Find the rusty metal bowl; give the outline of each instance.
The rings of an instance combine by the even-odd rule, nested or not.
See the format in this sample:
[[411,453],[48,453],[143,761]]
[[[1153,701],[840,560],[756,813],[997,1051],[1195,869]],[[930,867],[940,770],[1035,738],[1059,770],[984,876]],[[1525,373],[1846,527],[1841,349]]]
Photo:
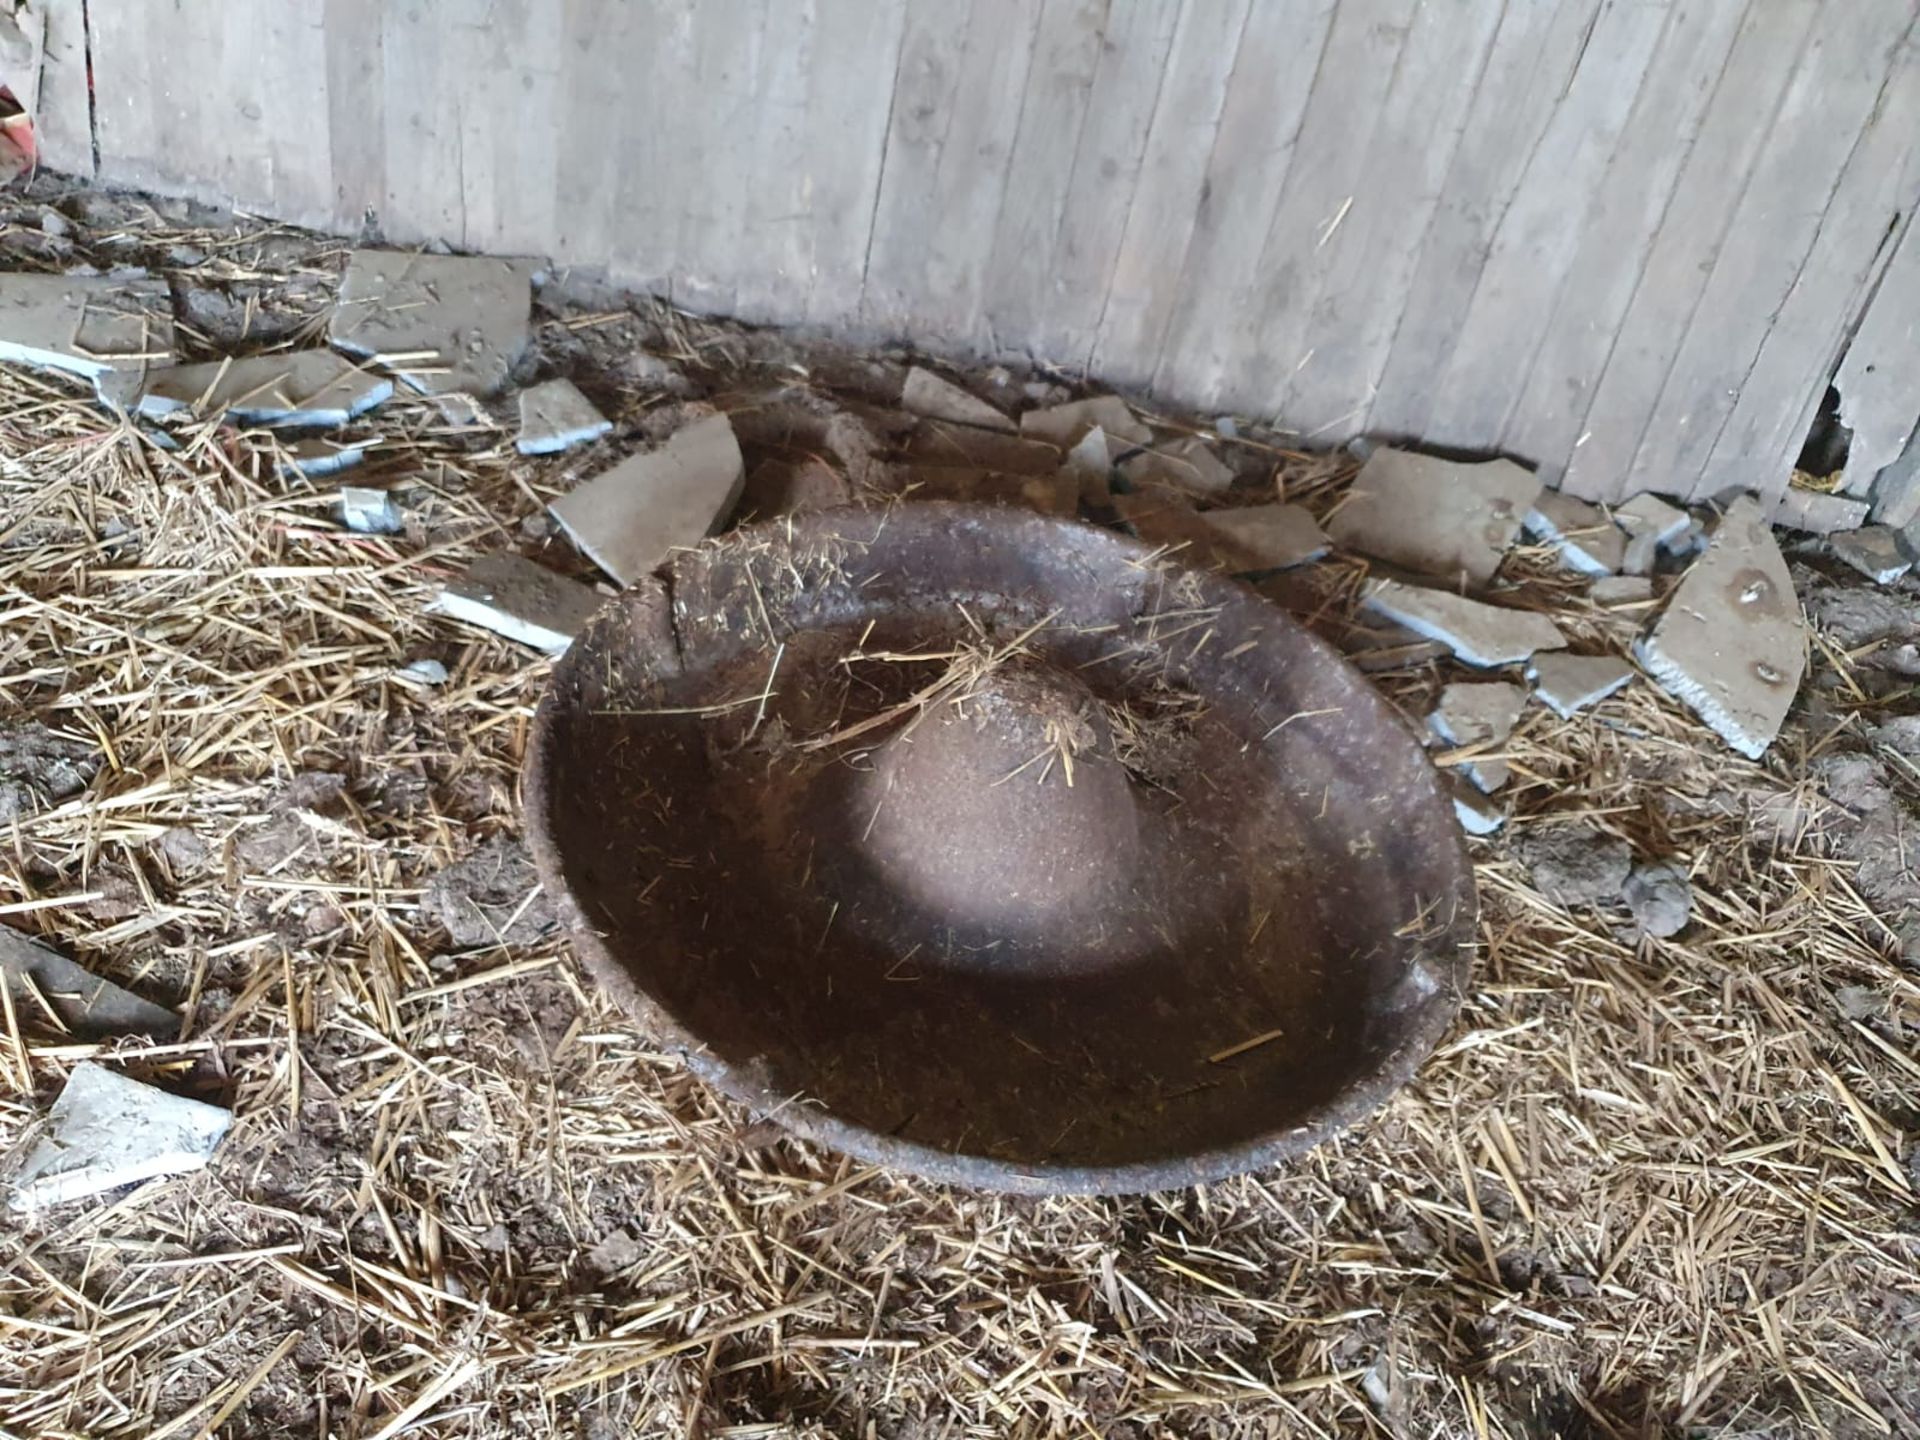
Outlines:
[[1458,1010],[1477,907],[1465,845],[1439,778],[1406,727],[1355,669],[1244,586],[1166,562],[1118,533],[1008,509],[909,503],[751,527],[687,554],[604,610],[558,666],[535,723],[526,792],[534,853],[592,974],[720,1091],[805,1138],[936,1180],[1017,1193],[1131,1193],[1226,1177],[1299,1153],[1367,1114],[1414,1073]]

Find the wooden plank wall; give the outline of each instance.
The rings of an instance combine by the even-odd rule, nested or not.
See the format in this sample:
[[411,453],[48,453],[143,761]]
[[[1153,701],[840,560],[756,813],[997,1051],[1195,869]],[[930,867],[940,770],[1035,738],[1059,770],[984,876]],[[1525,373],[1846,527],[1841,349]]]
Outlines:
[[[1920,197],[1920,0],[450,0],[402,7],[374,0],[47,0],[50,153],[113,182],[201,194],[305,224],[483,251],[544,254],[707,311],[911,341],[939,355],[1023,354],[1182,403],[1276,420],[1316,447],[1371,433],[1459,451],[1511,453],[1591,498],[1781,489],[1830,378],[1862,440],[1847,487],[1867,495],[1880,468],[1899,473],[1919,416],[1920,243],[1908,221]],[[87,46],[95,79],[91,132],[72,77]]]

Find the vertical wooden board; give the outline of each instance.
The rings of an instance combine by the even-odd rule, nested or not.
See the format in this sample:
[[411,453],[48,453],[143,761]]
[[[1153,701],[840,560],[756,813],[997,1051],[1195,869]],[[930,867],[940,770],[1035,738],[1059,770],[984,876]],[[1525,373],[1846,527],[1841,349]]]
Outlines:
[[385,156],[385,78],[384,33],[379,17],[384,0],[324,0],[322,23],[326,39],[326,104],[324,112],[333,177],[331,204],[340,227],[352,234],[371,217],[377,227],[384,223],[386,201]]
[[699,313],[732,313],[740,276],[770,262],[760,237],[747,231],[747,219],[762,109],[773,99],[758,86],[768,10],[767,0],[701,0],[686,12],[691,53],[674,113],[691,121],[695,132],[682,153],[672,158],[678,234],[672,273],[675,301]]
[[1848,493],[1867,496],[1877,475],[1900,456],[1920,419],[1920,273],[1920,225],[1914,224],[1910,205],[1900,243],[1869,300],[1833,382],[1840,393],[1840,419],[1852,431],[1846,472]]
[[[1815,28],[1805,61],[1790,86],[1770,141],[1760,156],[1627,476],[1626,493],[1649,490],[1692,494],[1765,340],[1813,245],[1836,181],[1883,87],[1893,48],[1912,21],[1909,6],[1829,4]],[[1778,403],[1796,404],[1798,396],[1779,398]]]
[[1238,47],[1182,270],[1178,300],[1155,370],[1153,389],[1206,406],[1217,404],[1230,365],[1227,342],[1258,281],[1258,264],[1274,211],[1301,143],[1303,121],[1316,93],[1331,104],[1319,82],[1340,0],[1263,0],[1252,7]]
[[704,173],[706,149],[712,138],[713,119],[698,96],[697,49],[706,27],[735,23],[741,0],[719,0],[710,7],[693,0],[648,0],[643,4],[623,6],[623,28],[616,43],[605,48],[620,70],[614,86],[621,95],[610,118],[618,149],[615,186],[596,203],[611,210],[610,264],[615,277],[638,288],[672,296],[685,277],[685,239],[708,215],[709,194]]
[[[1248,275],[1236,287],[1235,301],[1212,342],[1223,359],[1217,383],[1204,390],[1213,405],[1266,413],[1277,390],[1288,381],[1303,357],[1311,300],[1328,260],[1326,244],[1344,220],[1355,196],[1354,184],[1398,66],[1413,11],[1412,0],[1342,0],[1327,38],[1289,168]],[[1235,285],[1235,276],[1218,276],[1213,283]]]
[[[1543,480],[1556,483],[1579,435],[1614,336],[1631,298],[1710,100],[1728,64],[1748,0],[1706,0],[1674,10],[1590,211],[1571,269],[1572,280],[1562,288],[1499,447],[1507,453],[1535,462]],[[1764,23],[1758,14],[1747,14],[1748,26]]]
[[1219,0],[1188,5],[1176,30],[1097,337],[1092,367],[1112,384],[1143,387],[1150,382],[1179,296],[1180,278],[1234,60],[1249,8],[1248,0]]
[[1498,225],[1565,88],[1598,15],[1599,0],[1560,0],[1507,6],[1422,247],[1366,426],[1373,433],[1394,438],[1419,438],[1429,430],[1436,379],[1469,306]]
[[39,0],[44,23],[44,39],[35,126],[41,164],[71,174],[90,176],[93,171],[93,131],[92,102],[88,87],[85,0]]
[[753,118],[753,143],[744,196],[744,221],[727,266],[734,286],[734,315],[754,323],[797,319],[804,311],[812,262],[807,163],[809,89],[817,18],[815,0],[767,4],[760,22],[762,36],[751,86],[757,101]]
[[468,177],[464,244],[475,251],[515,255],[544,255],[551,247],[555,216],[555,160],[563,79],[560,69],[565,23],[559,0],[492,0],[485,25],[465,28],[452,42],[474,73],[488,76],[488,95],[470,96],[461,104],[462,150]]
[[637,103],[631,75],[626,72],[644,5],[605,5],[599,0],[562,0],[560,64],[564,77],[554,163],[555,259],[610,273],[615,267],[615,246],[623,228],[622,193],[624,180],[639,168],[641,160],[624,142],[628,128],[647,107]]
[[[1898,47],[1860,139],[1848,158],[1806,260],[1771,325],[1693,490],[1702,497],[1736,485],[1759,490],[1764,501],[1776,501],[1785,489],[1811,420],[1794,414],[1820,404],[1850,331],[1893,255],[1903,226],[1920,200],[1920,74],[1910,28]],[[1902,424],[1887,446],[1893,459],[1911,426]],[[1916,356],[1908,349],[1899,368],[1910,373]]]
[[277,5],[257,7],[262,23],[261,46],[278,59],[260,93],[267,152],[268,212],[297,224],[331,229],[337,222],[329,128],[317,119],[327,114],[328,47],[324,23],[326,0],[284,0]]
[[471,79],[458,69],[451,47],[444,42],[445,28],[467,9],[470,0],[451,0],[431,11],[391,5],[381,11],[384,57],[384,116],[386,123],[384,221],[388,240],[408,245],[437,240],[457,244],[465,229],[466,180],[459,109],[462,89]]
[[1080,143],[1103,48],[1103,32],[1112,0],[1045,0],[1035,37],[1035,45],[990,258],[983,280],[978,340],[990,352],[1017,345],[1032,335],[1054,289],[1053,257],[1076,152]]
[[213,80],[207,85],[173,88],[193,91],[196,118],[159,142],[168,165],[180,167],[174,174],[212,177],[218,190],[243,208],[278,215],[275,180],[272,93],[295,85],[295,56],[276,46],[274,16],[266,6],[226,7],[215,0],[187,0],[175,10],[177,21],[190,24],[192,38],[184,40],[183,51],[198,56]]
[[1562,477],[1562,489],[1592,500],[1628,499],[1631,462],[1685,334],[1685,326],[1699,302],[1751,172],[1770,139],[1785,91],[1796,75],[1820,0],[1770,0],[1753,6],[1710,103],[1612,345]]
[[805,224],[811,255],[803,312],[796,316],[816,325],[850,324],[858,318],[910,0],[817,0],[816,61],[808,78],[804,165]]
[[1561,101],[1502,219],[1445,368],[1437,379],[1437,397],[1426,439],[1465,450],[1495,449],[1526,377],[1543,320],[1570,271],[1594,191],[1615,147],[1671,7],[1624,0],[1607,0]]
[[1050,298],[1027,342],[1036,357],[1058,363],[1084,366],[1091,355],[1128,218],[1175,28],[1187,0],[1113,0],[1052,254]]
[[155,6],[140,4],[93,6],[87,20],[93,88],[94,131],[102,180],[133,185],[159,185],[165,182],[155,163],[155,141],[160,134],[180,132],[184,116],[162,72],[167,63],[153,47],[156,17],[164,22],[167,17]]
[[1421,6],[1415,14],[1346,214],[1322,249],[1327,257],[1311,301],[1300,361],[1271,398],[1271,409],[1282,426],[1315,447],[1346,442],[1363,427],[1399,321],[1421,246],[1457,145],[1503,6],[1499,0],[1477,0],[1468,6]]

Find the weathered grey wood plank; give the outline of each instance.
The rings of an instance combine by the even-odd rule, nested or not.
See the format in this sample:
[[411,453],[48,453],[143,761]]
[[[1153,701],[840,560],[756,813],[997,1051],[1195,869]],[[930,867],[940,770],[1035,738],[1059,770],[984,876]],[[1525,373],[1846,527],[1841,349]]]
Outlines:
[[1555,483],[1581,431],[1618,326],[1632,298],[1686,158],[1701,127],[1710,100],[1727,69],[1743,14],[1749,27],[1764,23],[1745,0],[1705,0],[1673,10],[1581,233],[1577,252],[1500,443],[1505,452],[1537,463],[1543,479]]
[[1474,450],[1495,450],[1527,374],[1542,322],[1569,274],[1595,190],[1617,143],[1671,6],[1607,1],[1578,62],[1570,83],[1496,231],[1489,256],[1457,334],[1448,363],[1437,379],[1437,395],[1426,437],[1431,442]]
[[815,53],[816,6],[811,3],[768,3],[762,0],[761,35],[749,88],[758,99],[747,119],[752,136],[743,196],[744,214],[740,231],[728,247],[728,268],[734,289],[733,314],[751,321],[771,321],[804,310],[812,252],[808,234],[808,89]]
[[748,231],[747,215],[755,174],[760,112],[773,98],[758,89],[768,14],[767,0],[697,0],[675,15],[675,31],[684,34],[688,55],[668,82],[668,99],[697,117],[698,150],[686,146],[684,155],[662,155],[663,199],[674,216],[660,218],[675,234],[672,269],[674,300],[700,313],[732,313],[741,274],[766,262],[758,253],[759,238]]
[[73,174],[90,175],[93,170],[92,104],[88,90],[84,0],[41,0],[39,9],[44,21],[42,63],[35,120],[37,142],[42,165]]
[[1790,85],[1769,143],[1762,152],[1629,471],[1625,489],[1693,493],[1745,380],[1820,231],[1822,213],[1887,77],[1891,51],[1912,21],[1910,6],[1827,6],[1815,31],[1804,62]]
[[384,223],[386,204],[385,136],[386,128],[385,34],[380,19],[382,0],[324,0],[321,23],[326,39],[324,115],[333,170],[334,223],[356,232],[370,215],[377,226]]
[[1834,380],[1841,399],[1840,418],[1852,431],[1846,473],[1848,494],[1870,495],[1875,477],[1901,455],[1920,415],[1920,280],[1920,227],[1914,224],[1910,207],[1900,242],[1864,312]]
[[1248,10],[1249,0],[1217,0],[1187,5],[1176,30],[1099,329],[1091,368],[1121,386],[1145,386],[1151,379],[1179,293],[1179,280],[1231,70]]
[[496,104],[462,104],[462,151],[470,178],[466,201],[465,234],[467,247],[502,254],[544,254],[551,247],[555,221],[555,147],[560,123],[564,21],[560,0],[492,0],[483,25],[461,31],[458,47],[499,98]]
[[467,180],[459,109],[463,90],[471,78],[458,68],[449,29],[466,17],[466,0],[451,0],[447,7],[429,11],[393,5],[382,9],[386,192],[382,209],[388,237],[406,245],[437,239],[458,245],[464,235]]
[[1309,313],[1301,344],[1301,360],[1272,397],[1271,413],[1309,445],[1341,444],[1363,428],[1407,297],[1412,275],[1504,7],[1499,0],[1478,0],[1470,5],[1417,8],[1344,218],[1321,249],[1327,258],[1312,293],[1299,296]]
[[[641,262],[622,252],[624,234],[631,226],[624,199],[630,174],[638,167],[627,137],[641,128],[647,107],[629,103],[634,78],[624,70],[643,38],[641,6],[608,6],[597,0],[563,0],[561,62],[565,76],[556,146],[554,251],[558,257],[598,270],[618,271],[631,283],[637,283]],[[622,64],[595,63],[601,55],[621,57]]]
[[1230,363],[1229,341],[1257,283],[1259,261],[1274,212],[1302,140],[1303,121],[1316,94],[1323,109],[1333,108],[1335,84],[1319,85],[1339,0],[1265,0],[1252,8],[1240,40],[1183,267],[1178,301],[1155,369],[1153,389],[1216,405],[1224,388]]

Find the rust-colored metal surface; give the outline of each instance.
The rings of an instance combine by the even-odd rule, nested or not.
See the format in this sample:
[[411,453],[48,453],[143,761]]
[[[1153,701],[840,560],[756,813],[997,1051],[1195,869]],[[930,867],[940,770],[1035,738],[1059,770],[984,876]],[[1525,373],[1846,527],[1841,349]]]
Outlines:
[[912,503],[751,528],[689,554],[606,609],[558,666],[536,722],[527,788],[534,852],[595,976],[719,1089],[797,1133],[867,1159],[945,1181],[1016,1192],[1137,1192],[1220,1178],[1300,1152],[1370,1111],[1415,1071],[1458,1009],[1475,930],[1473,875],[1451,806],[1418,743],[1355,669],[1246,587],[1156,560],[1141,544],[1105,530],[1013,510]]

